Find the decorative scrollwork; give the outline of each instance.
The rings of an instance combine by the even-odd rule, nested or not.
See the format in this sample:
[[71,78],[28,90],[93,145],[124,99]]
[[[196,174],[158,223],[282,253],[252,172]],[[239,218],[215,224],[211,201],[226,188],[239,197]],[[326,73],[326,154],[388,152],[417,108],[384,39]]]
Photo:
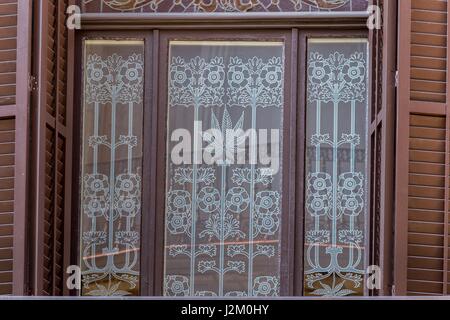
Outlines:
[[255,11],[259,12],[308,11],[312,11],[321,10],[325,11],[338,10],[366,10],[368,4],[367,0],[263,0],[188,0],[186,1],[176,0],[83,0],[83,10],[89,12],[94,11],[99,12],[116,11],[121,11],[125,12],[129,11],[162,12],[203,12],[207,13],[218,12],[244,12]]
[[308,174],[307,192],[306,207],[308,211],[311,215],[316,217],[321,216],[328,215],[330,211],[332,203],[332,181],[331,177],[328,173],[320,172],[312,173]]
[[244,188],[240,187],[237,187],[230,189],[227,194],[226,201],[227,208],[231,211],[235,213],[241,213],[245,211],[248,207],[250,199],[248,193]]
[[355,216],[359,215],[362,211],[364,207],[364,200],[363,202],[364,190],[363,186],[364,184],[364,178],[362,173],[348,172],[349,173],[344,173],[339,176],[338,184],[337,203],[338,208],[340,213],[346,215],[351,216]]
[[319,100],[324,102],[337,101],[341,102],[358,101],[363,101],[365,98],[364,94],[366,90],[366,63],[364,53],[354,53],[348,59],[342,54],[338,52],[330,54],[328,58],[324,58],[320,53],[314,52],[311,56],[308,66],[308,98],[311,102]]
[[96,54],[88,56],[86,64],[86,74],[85,99],[87,103],[98,103],[105,104],[109,102],[122,103],[139,103],[142,101],[143,79],[143,61],[142,56],[138,54],[134,54],[125,59],[121,55],[114,54],[105,60]]
[[170,89],[169,90],[169,106],[181,106],[188,107],[200,104],[206,107],[208,106],[219,105],[221,100],[224,95],[224,89],[223,85],[225,80],[225,75],[223,58],[216,57],[207,62],[202,58],[197,56],[186,63],[183,57],[173,57],[169,74]]
[[187,277],[183,276],[167,276],[165,280],[164,290],[166,296],[175,296],[173,297],[182,296],[188,296],[189,294],[189,280]]
[[273,57],[266,62],[256,56],[244,62],[240,57],[231,57],[228,69],[228,95],[230,99],[229,103],[233,106],[238,106],[245,107],[249,106],[266,108],[267,107],[278,107],[282,105],[283,91],[283,60],[279,57]]
[[[358,220],[365,209],[365,179],[363,173],[357,172],[356,163],[363,163],[367,161],[364,149],[357,149],[363,142],[359,133],[365,133],[357,121],[365,121],[367,94],[367,68],[366,53],[357,51],[348,56],[338,51],[334,51],[327,57],[314,50],[310,55],[308,66],[308,100],[312,108],[316,108],[316,132],[311,135],[308,159],[310,166],[306,182],[306,209],[309,214],[306,231],[305,268],[305,284],[310,295],[325,296],[338,296],[353,295],[361,285],[363,270],[361,245],[364,241],[364,232],[356,228],[362,224]],[[331,118],[333,125],[324,132],[320,125],[324,113]],[[349,113],[344,121],[340,114],[346,106]],[[349,169],[346,173],[343,168],[348,164]],[[331,163],[327,167],[324,163]],[[357,117],[358,112],[361,117]]]
[[[86,108],[93,108],[94,132],[87,138],[92,159],[84,159],[91,164],[92,173],[85,173],[82,178],[83,184],[82,200],[84,216],[87,221],[82,224],[88,229],[82,233],[83,245],[83,267],[82,280],[85,288],[83,295],[130,295],[138,284],[138,250],[140,243],[140,233],[134,229],[134,224],[141,214],[141,175],[132,171],[133,165],[132,150],[138,146],[138,138],[132,132],[132,116],[135,105],[142,102],[144,68],[142,55],[135,54],[125,57],[116,54],[103,58],[96,54],[89,54],[86,59],[84,95]],[[127,134],[116,136],[116,109],[118,104],[128,105],[129,130]],[[115,153],[120,148],[128,149],[127,166],[126,172],[118,174],[114,171],[116,162]],[[99,147],[107,152],[112,152],[109,161],[110,169],[103,173],[100,172],[99,163],[106,161],[99,158]],[[110,114],[114,115],[110,121],[111,135],[99,135],[99,127],[104,117]],[[100,108],[110,106],[111,113],[101,113]],[[123,261],[115,261],[117,255],[123,255]]]
[[[281,192],[267,190],[278,177],[271,170],[253,165],[235,167],[228,156],[238,151],[233,141],[218,141],[210,132],[203,132],[202,139],[209,144],[204,151],[218,152],[226,156],[214,166],[198,165],[194,162],[193,167],[169,165],[171,173],[167,197],[166,224],[168,234],[175,237],[167,243],[169,258],[183,256],[188,258],[190,263],[186,268],[187,276],[171,275],[166,279],[165,295],[208,296],[274,296],[279,294],[279,283],[277,270],[263,276],[256,277],[252,270],[256,265],[255,259],[273,259],[279,255],[279,246],[255,243],[259,234],[265,239],[278,238],[281,224]],[[206,117],[202,108],[211,108],[211,129],[225,134],[230,130],[244,130],[248,121],[247,110],[238,113],[239,117],[233,121],[231,110],[237,108],[251,108],[251,128],[256,128],[256,113],[258,108],[274,108],[281,109],[283,105],[284,81],[283,59],[279,57],[264,59],[257,57],[243,59],[237,56],[227,58],[218,56],[207,59],[198,56],[188,59],[176,56],[171,58],[169,77],[169,106],[187,114],[193,111],[195,120]],[[229,291],[225,278],[232,274],[248,274],[248,291]],[[196,291],[198,273],[204,277],[213,274],[218,276],[219,283],[218,290]],[[170,242],[180,241],[184,234],[186,238],[182,244]],[[262,187],[256,192],[256,186]],[[211,282],[211,289],[216,287]],[[221,112],[221,117],[216,115]]]
[[276,277],[260,276],[262,277],[256,277],[254,283],[253,292],[253,296],[259,297],[263,297],[278,296],[279,294],[279,279]]

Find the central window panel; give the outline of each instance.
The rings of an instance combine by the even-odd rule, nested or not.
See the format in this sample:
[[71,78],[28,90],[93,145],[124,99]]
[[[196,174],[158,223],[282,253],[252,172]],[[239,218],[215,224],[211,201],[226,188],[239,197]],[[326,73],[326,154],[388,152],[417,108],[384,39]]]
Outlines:
[[280,268],[282,181],[282,146],[284,93],[285,46],[283,42],[270,41],[170,41],[169,46],[166,186],[165,229],[164,294],[168,296],[277,296],[280,292]]

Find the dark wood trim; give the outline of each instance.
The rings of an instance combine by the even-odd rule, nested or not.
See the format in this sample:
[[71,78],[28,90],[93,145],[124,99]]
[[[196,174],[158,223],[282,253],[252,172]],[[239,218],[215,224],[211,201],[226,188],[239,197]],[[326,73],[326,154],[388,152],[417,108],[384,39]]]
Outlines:
[[407,233],[408,229],[408,183],[409,179],[408,174],[409,146],[409,119],[410,115],[409,111],[410,99],[410,59],[411,27],[411,0],[402,0],[399,4],[399,10],[398,61],[399,81],[397,91],[397,135],[396,140],[397,149],[396,164],[395,193],[396,204],[395,211],[395,216],[394,281],[395,288],[393,294],[398,295],[405,296],[407,292],[407,249],[408,237]]
[[[81,139],[82,110],[83,104],[82,100],[83,72],[82,64],[83,62],[83,35],[77,32],[75,35],[74,61],[74,65],[78,66],[74,71],[73,119],[72,134],[72,140],[73,144],[72,149],[72,187],[71,217],[70,250],[70,264],[80,266],[79,251],[80,253],[80,226],[81,216],[80,203],[81,199],[80,194],[81,150],[82,150]],[[74,289],[70,291],[70,295],[80,295],[79,291]]]
[[34,21],[35,31],[39,35],[37,40],[34,44],[33,61],[33,73],[40,76],[37,80],[37,89],[33,93],[33,135],[32,154],[33,152],[32,185],[34,198],[31,204],[34,224],[34,240],[32,244],[34,257],[33,258],[34,265],[33,272],[33,291],[34,295],[42,295],[43,291],[44,271],[43,267],[44,261],[44,231],[45,209],[45,185],[46,179],[45,174],[46,156],[45,158],[46,144],[46,130],[47,122],[54,122],[52,121],[47,121],[46,109],[47,97],[47,50],[49,34],[48,29],[48,1],[36,1],[34,4]]
[[244,29],[305,28],[322,26],[330,28],[361,27],[365,27],[369,13],[368,11],[360,12],[270,12],[256,13],[252,12],[240,13],[126,13],[85,13],[81,15],[82,29],[116,29],[137,28],[141,29],[156,28],[161,30],[168,29],[193,28],[200,29]]
[[297,86],[296,109],[295,107],[297,121],[296,126],[296,142],[295,173],[293,181],[296,185],[295,194],[296,201],[295,206],[295,247],[294,296],[303,296],[304,288],[304,241],[305,191],[304,184],[305,178],[306,141],[306,100],[307,91],[306,87],[307,75],[307,70],[305,67],[307,63],[307,36],[305,32],[299,31],[297,34],[298,38],[297,47],[298,54],[297,63],[297,75],[298,81]]
[[295,132],[296,128],[297,94],[297,57],[296,52],[298,45],[298,29],[293,29],[282,32],[280,29],[279,37],[284,37],[285,47],[285,93],[283,117],[283,128],[282,179],[282,206],[281,227],[280,231],[281,235],[281,250],[280,283],[281,285],[280,296],[292,296],[294,291],[295,239],[295,199],[295,179],[290,179],[291,176],[295,176],[296,168],[295,158],[296,156],[296,136]]
[[[160,43],[160,60],[159,64],[161,68],[159,82],[163,84],[167,83],[167,70],[169,54],[168,45],[170,40],[253,40],[282,40],[285,44],[285,58],[286,64],[285,83],[289,85],[285,86],[285,100],[284,123],[293,124],[296,104],[290,101],[296,89],[290,88],[295,76],[291,74],[292,42],[292,30],[277,31],[253,30],[240,30],[239,34],[225,30],[210,32],[204,31],[186,30],[182,33],[173,31],[162,31]],[[292,202],[293,198],[291,189],[292,183],[290,176],[292,162],[291,151],[292,143],[296,141],[292,131],[295,127],[288,126],[284,127],[283,178],[283,213],[281,230],[289,230],[289,232],[281,232],[281,295],[293,295],[293,285],[294,259],[293,255],[295,238],[294,232],[295,220]],[[167,87],[160,89],[158,132],[158,162],[157,169],[158,175],[156,231],[156,242],[155,295],[163,295],[162,287],[164,272],[164,259],[165,193],[166,179],[165,175],[166,169],[166,153]]]
[[[297,175],[297,163],[296,161],[298,152],[297,147],[297,134],[298,122],[302,122],[302,117],[303,113],[298,114],[298,98],[300,93],[298,84],[301,83],[301,75],[299,78],[299,31],[296,27],[291,30],[291,58],[290,56],[291,72],[290,89],[291,93],[290,100],[290,109],[284,110],[285,114],[290,112],[288,122],[283,123],[289,123],[289,140],[285,139],[283,146],[285,152],[283,156],[284,168],[289,172],[283,172],[283,194],[287,194],[288,198],[286,206],[288,213],[287,225],[288,235],[286,235],[286,240],[282,239],[282,243],[286,243],[286,252],[289,256],[288,272],[286,273],[286,277],[281,276],[281,283],[287,283],[286,295],[291,296],[296,295],[296,271],[298,268],[302,270],[302,259],[298,260],[296,248],[298,243],[298,236],[297,232],[304,233],[297,229],[297,207],[298,203],[303,204],[297,196],[296,187],[297,189],[296,179],[286,179],[287,176],[294,177]],[[280,231],[284,234],[283,230]]]
[[30,97],[28,83],[31,66],[32,2],[31,0],[18,1],[17,34],[17,55],[16,86],[16,109],[10,116],[15,117],[16,136],[15,139],[15,165],[14,208],[14,230],[13,253],[13,295],[19,296],[28,294],[27,281],[27,246],[28,234],[27,230],[28,224],[27,210],[28,202],[28,163],[29,146],[28,142],[29,128]]
[[[286,81],[292,87],[286,96],[291,100],[286,102],[285,122],[290,124],[285,133],[283,167],[283,187],[284,191],[283,204],[284,217],[282,224],[282,237],[282,295],[303,295],[303,288],[304,178],[306,107],[306,43],[308,37],[368,37],[364,26],[361,22],[353,26],[343,25],[339,32],[328,27],[324,30],[323,25],[309,25],[308,29],[301,29],[280,27],[276,30],[268,31],[274,26],[254,24],[238,34],[228,30],[217,30],[221,26],[215,24],[213,33],[204,30],[205,25],[185,26],[182,33],[174,30],[153,31],[153,35],[144,35],[146,39],[152,38],[152,45],[146,44],[146,80],[152,78],[152,83],[146,87],[144,111],[144,136],[151,139],[144,139],[144,167],[148,166],[144,171],[143,212],[149,212],[142,216],[141,261],[141,294],[163,296],[165,209],[166,161],[167,93],[164,87],[167,82],[168,48],[167,44],[169,39],[212,39],[216,40],[223,39],[261,38],[268,35],[279,39],[281,34],[288,45],[286,49],[286,60],[290,60]],[[75,93],[73,149],[73,190],[79,190],[80,151],[81,95],[81,70],[75,70]],[[149,31],[149,25],[139,31],[140,26],[133,25],[134,31],[120,32],[106,31],[98,24],[99,30],[78,32],[77,37],[75,65],[82,66],[82,39],[87,38],[129,37],[136,38],[136,34],[142,34]],[[79,192],[74,192],[72,202],[72,227],[72,252],[72,264],[78,264],[79,240]],[[228,22],[228,28],[239,29],[239,24],[235,25]],[[181,27],[170,25],[173,29]],[[148,88],[156,94],[151,95]],[[115,25],[115,30],[121,26]],[[151,58],[147,52],[152,52]]]
[[[380,75],[378,69],[378,65],[380,57],[378,43],[377,45],[378,30],[368,30],[369,50],[369,76],[368,74],[370,92],[368,92],[368,115],[369,121],[368,144],[366,147],[369,151],[370,156],[367,160],[369,164],[369,171],[366,176],[368,180],[367,184],[370,190],[368,194],[367,203],[369,209],[365,223],[365,227],[367,232],[365,239],[366,254],[364,263],[367,266],[375,263],[377,247],[375,247],[377,239],[376,226],[376,216],[378,213],[376,208],[377,202],[377,179],[381,178],[376,176],[376,170],[378,169],[377,148],[380,142],[378,134],[381,124],[378,123],[378,98],[377,86]],[[365,285],[363,294],[375,296],[376,292],[369,290]],[[377,0],[370,0],[370,4],[374,5]]]
[[394,1],[384,0],[383,24],[383,66],[382,75],[383,79],[382,86],[382,107],[381,116],[383,122],[382,133],[383,138],[382,151],[381,175],[380,237],[380,265],[382,272],[382,286],[380,291],[380,295],[385,296],[391,295],[393,282],[393,247],[394,237],[395,183],[395,157],[396,149],[395,142],[396,99],[395,80],[397,65],[396,57],[397,51],[397,2]]
[[[73,157],[73,150],[76,148],[73,142],[73,126],[78,123],[74,121],[74,97],[75,85],[73,76],[76,70],[75,63],[75,55],[76,51],[75,42],[75,34],[74,30],[67,30],[67,62],[66,79],[67,83],[66,112],[66,124],[67,132],[65,133],[66,139],[65,172],[65,190],[64,209],[65,213],[64,218],[64,260],[63,267],[64,277],[63,281],[64,283],[63,296],[71,295],[67,285],[67,279],[70,275],[66,271],[68,266],[71,265],[71,251],[72,209],[72,200],[73,190],[77,191],[79,189],[72,189]],[[69,0],[68,5],[72,5],[76,3],[76,0]]]
[[159,78],[159,50],[160,38],[159,31],[155,30],[153,33],[153,57],[152,62],[153,74],[152,76],[154,93],[152,99],[152,120],[151,124],[152,132],[152,145],[151,152],[153,156],[151,170],[151,183],[152,191],[150,191],[151,195],[152,217],[152,243],[153,249],[149,264],[151,263],[152,267],[152,294],[156,296],[156,291],[158,286],[155,281],[156,269],[156,249],[157,241],[156,243],[157,213],[157,193],[153,191],[158,189],[157,180],[158,182],[157,160],[155,156],[158,151],[158,127],[159,107],[158,109],[159,101],[159,90],[160,84],[158,80]]
[[143,145],[143,185],[142,200],[143,202],[141,220],[141,295],[152,296],[154,289],[154,250],[155,243],[154,239],[155,229],[155,217],[154,194],[155,186],[154,182],[155,176],[155,159],[154,155],[156,151],[154,147],[155,143],[155,126],[156,116],[155,114],[157,102],[155,98],[157,90],[157,81],[155,81],[155,74],[157,71],[157,66],[155,63],[156,49],[155,33],[147,32],[145,39],[145,62],[144,98]]
[[161,86],[158,83],[157,100],[157,104],[155,107],[157,116],[155,130],[156,139],[155,143],[156,147],[155,152],[156,159],[155,164],[156,171],[154,197],[155,216],[154,225],[155,223],[154,245],[155,249],[154,256],[154,288],[153,292],[155,296],[163,296],[164,264],[164,251],[165,212],[166,162],[165,152],[166,148],[167,115],[165,110],[167,103],[167,93],[163,92],[164,85],[168,81],[164,66],[168,66],[169,54],[167,46],[164,45],[164,35],[158,32],[158,52],[155,58],[158,64],[158,72],[155,76]]

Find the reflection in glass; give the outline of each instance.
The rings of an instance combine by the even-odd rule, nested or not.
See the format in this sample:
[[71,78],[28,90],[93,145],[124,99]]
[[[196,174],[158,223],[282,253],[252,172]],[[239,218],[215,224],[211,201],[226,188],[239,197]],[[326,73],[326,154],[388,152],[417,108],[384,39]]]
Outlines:
[[368,58],[367,41],[362,39],[311,39],[308,43],[307,118],[307,136],[306,177],[305,186],[306,192],[305,241],[305,294],[316,296],[337,296],[362,295],[364,288],[365,229],[367,204],[367,152],[368,124],[367,70]]
[[144,50],[143,41],[110,41],[90,40],[84,42],[84,80],[81,175],[81,240],[82,295],[98,296],[136,295],[139,291],[139,264],[141,205],[143,91],[144,64],[143,59]]
[[[175,41],[170,43],[168,98],[168,144],[166,216],[165,265],[164,295],[169,296],[275,296],[279,294],[280,282],[281,168],[274,169],[260,161],[254,161],[264,139],[257,143],[249,143],[250,139],[231,139],[226,133],[230,131],[246,131],[250,129],[268,129],[265,135],[266,141],[271,131],[282,132],[283,107],[284,51],[283,42],[189,42]],[[273,155],[281,154],[281,133],[267,151]],[[207,164],[204,156],[212,147],[217,161]],[[247,155],[243,162],[237,163],[237,150],[243,150]],[[178,155],[183,152],[182,161],[175,161],[174,154]],[[187,146],[182,150],[179,145],[187,140]]]

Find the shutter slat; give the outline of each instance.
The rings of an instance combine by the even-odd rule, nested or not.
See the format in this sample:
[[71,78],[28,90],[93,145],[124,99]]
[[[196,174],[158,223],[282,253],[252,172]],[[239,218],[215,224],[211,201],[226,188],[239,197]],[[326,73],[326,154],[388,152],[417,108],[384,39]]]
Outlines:
[[445,169],[446,135],[446,117],[432,116],[413,114],[410,118],[409,147],[408,214],[407,237],[407,294],[443,294],[443,287],[444,273],[442,272],[444,263],[445,202],[446,173]]
[[410,52],[411,64],[410,74],[411,76],[410,95],[411,100],[435,102],[446,102],[447,56],[447,1],[433,1],[411,0],[411,35]]

